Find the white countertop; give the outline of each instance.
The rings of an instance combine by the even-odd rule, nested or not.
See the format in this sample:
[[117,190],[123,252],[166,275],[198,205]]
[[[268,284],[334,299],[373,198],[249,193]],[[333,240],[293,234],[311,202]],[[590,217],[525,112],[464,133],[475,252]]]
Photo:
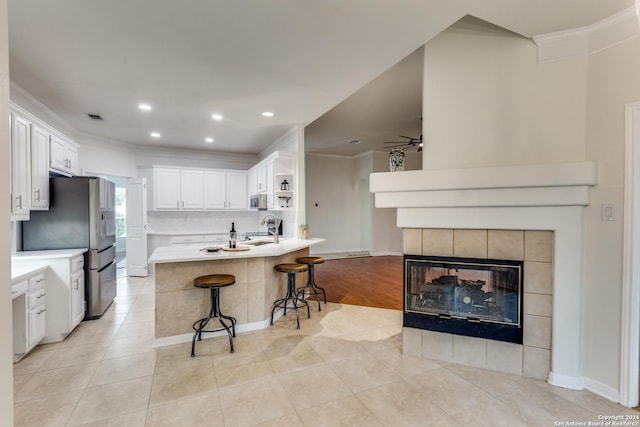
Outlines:
[[13,253],[11,257],[12,261],[17,261],[23,259],[40,259],[63,258],[71,258],[84,253],[89,249],[85,248],[74,248],[72,249],[46,250],[34,251],[24,251]]
[[[152,263],[165,263],[216,260],[229,259],[234,259],[258,257],[269,257],[278,256],[311,246],[325,241],[324,239],[316,238],[304,240],[298,239],[285,239],[281,238],[278,244],[271,243],[263,246],[250,246],[250,250],[235,252],[224,251],[210,252],[200,250],[211,245],[204,244],[199,245],[176,247],[160,247],[155,250],[147,262]],[[244,247],[244,243],[241,242],[237,244]]]
[[43,265],[36,267],[31,266],[27,267],[23,266],[12,266],[11,271],[11,275],[12,283],[14,284],[21,281],[30,276],[46,270],[49,266],[43,262]]

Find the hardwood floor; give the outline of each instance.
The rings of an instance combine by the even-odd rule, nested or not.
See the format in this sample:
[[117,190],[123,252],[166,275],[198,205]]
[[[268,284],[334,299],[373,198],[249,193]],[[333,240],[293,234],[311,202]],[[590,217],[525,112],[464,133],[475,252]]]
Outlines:
[[381,256],[379,257],[365,257],[329,260],[315,267],[315,279],[317,284],[326,290],[328,302],[340,303],[381,308],[403,310],[403,291],[402,287],[403,265],[403,258],[399,256]]

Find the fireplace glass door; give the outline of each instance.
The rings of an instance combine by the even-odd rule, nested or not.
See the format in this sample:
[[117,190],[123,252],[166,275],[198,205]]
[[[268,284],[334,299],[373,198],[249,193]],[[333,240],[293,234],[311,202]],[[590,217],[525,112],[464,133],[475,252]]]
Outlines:
[[465,319],[470,322],[503,324],[504,325],[520,326],[520,305],[522,282],[522,262],[514,261],[432,257],[405,255],[405,312],[437,316],[442,319]]

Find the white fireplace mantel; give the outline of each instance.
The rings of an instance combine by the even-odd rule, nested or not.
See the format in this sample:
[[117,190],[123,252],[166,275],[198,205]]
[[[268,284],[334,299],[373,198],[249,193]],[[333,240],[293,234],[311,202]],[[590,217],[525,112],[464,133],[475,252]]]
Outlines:
[[554,289],[552,327],[551,370],[548,381],[554,385],[576,389],[584,388],[583,367],[582,276],[584,207],[590,204],[590,188],[597,185],[597,163],[591,162],[566,163],[443,170],[426,170],[370,174],[370,191],[375,193],[375,207],[398,208],[397,225],[402,228],[426,228],[548,230],[554,231]]

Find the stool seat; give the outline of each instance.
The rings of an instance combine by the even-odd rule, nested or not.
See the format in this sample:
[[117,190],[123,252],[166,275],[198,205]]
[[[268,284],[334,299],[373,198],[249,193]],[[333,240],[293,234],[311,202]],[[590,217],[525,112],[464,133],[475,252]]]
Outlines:
[[[283,264],[278,264],[274,266],[274,270],[284,273],[287,273],[287,291],[285,297],[275,301],[272,311],[270,324],[273,325],[274,316],[276,308],[282,308],[284,311],[284,315],[286,316],[288,308],[292,308],[296,311],[297,329],[300,329],[299,306],[306,305],[308,313],[308,318],[310,318],[310,309],[308,304],[305,300],[298,297],[295,288],[295,278],[296,274],[308,271],[308,267],[302,264],[288,263]],[[287,303],[290,299],[292,305],[291,307]]]
[[[233,342],[232,337],[236,337],[235,328],[236,320],[234,317],[223,315],[220,310],[220,300],[219,293],[221,288],[235,284],[235,276],[226,274],[212,274],[194,278],[194,287],[202,289],[210,289],[210,309],[207,317],[197,320],[193,325],[194,333],[192,341],[191,357],[195,357],[195,344],[196,340],[201,341],[202,332],[213,332],[224,331],[228,334],[230,346],[230,353],[234,352]],[[204,328],[212,318],[216,318],[222,327],[217,329],[205,330]],[[222,319],[227,319],[231,324],[229,327]]]
[[194,286],[200,288],[221,287],[227,286],[231,285],[235,283],[235,276],[226,274],[214,274],[197,277],[194,281]]
[[308,267],[307,283],[304,287],[300,288],[296,291],[300,299],[304,299],[307,294],[311,297],[312,293],[316,297],[318,304],[318,310],[321,311],[320,295],[323,295],[324,302],[326,305],[326,293],[325,289],[317,285],[314,278],[314,265],[324,263],[325,259],[319,256],[308,256],[306,257],[301,257],[296,259],[296,262],[307,265]]
[[302,264],[320,264],[325,262],[325,258],[318,256],[310,256],[308,257],[301,257],[296,259],[296,262]]
[[295,264],[289,263],[291,264],[279,264],[275,266],[274,267],[275,270],[279,272],[284,272],[289,273],[287,272],[299,273],[307,271],[308,269],[306,265],[299,264]]

